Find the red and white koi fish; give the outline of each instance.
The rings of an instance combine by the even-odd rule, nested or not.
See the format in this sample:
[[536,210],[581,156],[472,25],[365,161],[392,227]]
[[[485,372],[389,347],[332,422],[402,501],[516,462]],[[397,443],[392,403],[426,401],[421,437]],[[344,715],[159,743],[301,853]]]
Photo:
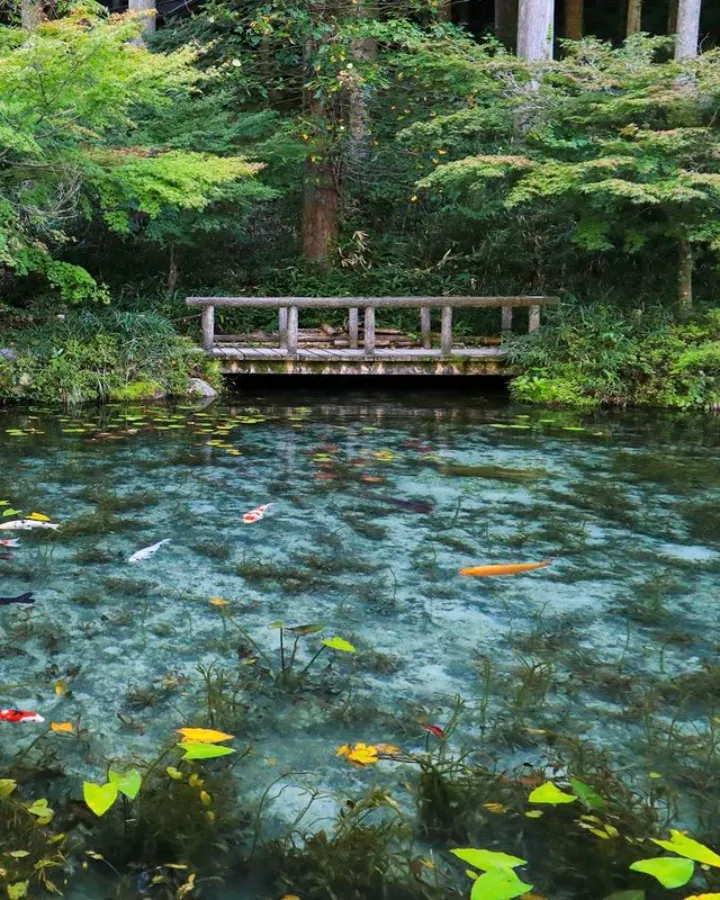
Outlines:
[[20,723],[41,723],[46,720],[37,713],[10,708],[8,709],[0,709],[0,721]]
[[13,548],[17,548],[19,545],[19,539],[4,539],[0,540],[0,547]]
[[262,519],[269,508],[275,504],[269,503],[260,506],[242,515],[243,522],[247,524],[252,524]]

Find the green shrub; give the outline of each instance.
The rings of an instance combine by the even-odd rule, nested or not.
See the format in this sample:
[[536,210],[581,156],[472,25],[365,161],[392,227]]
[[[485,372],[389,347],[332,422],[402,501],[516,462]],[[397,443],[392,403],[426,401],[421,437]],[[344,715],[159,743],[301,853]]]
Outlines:
[[631,317],[611,306],[599,305],[589,307],[568,303],[550,315],[544,328],[532,334],[513,337],[504,343],[509,360],[521,372],[510,387],[516,399],[536,403],[564,404],[576,406],[625,405],[669,407],[683,409],[717,407],[720,403],[720,309],[711,309],[690,322],[673,323],[668,312],[660,310],[636,310]]
[[220,381],[217,368],[205,355],[195,350],[190,342],[177,334],[169,320],[155,313],[131,313],[114,311],[101,313],[76,313],[16,332],[13,343],[17,358],[15,362],[0,361],[0,398],[60,402],[71,405],[108,399],[134,401],[168,395],[180,396],[187,393],[191,376],[200,376],[216,384]]

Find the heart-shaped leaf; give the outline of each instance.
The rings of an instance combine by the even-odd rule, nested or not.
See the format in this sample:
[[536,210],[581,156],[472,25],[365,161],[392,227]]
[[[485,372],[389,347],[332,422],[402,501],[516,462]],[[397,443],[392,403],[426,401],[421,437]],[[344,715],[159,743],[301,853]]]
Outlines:
[[235,750],[228,747],[204,743],[180,742],[178,745],[184,752],[183,760],[197,760],[214,758],[232,754]]
[[606,808],[607,804],[603,797],[588,785],[581,781],[575,778],[571,778],[570,780],[573,791],[585,806],[596,811],[600,811]]
[[486,872],[474,881],[471,893],[471,900],[511,900],[524,894],[532,889],[532,885],[523,882],[511,868],[498,868]]
[[528,799],[531,803],[555,805],[565,804],[575,802],[578,798],[574,795],[563,792],[552,782],[548,782],[534,789],[530,794]]
[[331,649],[343,652],[356,653],[356,648],[349,642],[339,637],[335,637],[328,639],[324,639],[321,643],[325,646]]
[[83,796],[87,805],[93,813],[100,817],[104,815],[114,804],[118,795],[118,788],[115,783],[109,782],[103,785],[99,785],[91,782],[83,782]]
[[651,839],[654,843],[681,856],[701,863],[720,868],[720,856],[709,848],[676,830],[670,830],[671,840]]
[[639,860],[631,865],[629,869],[650,875],[655,878],[665,887],[669,889],[680,887],[688,883],[693,876],[694,870],[694,861],[682,858],[659,857],[659,858]]
[[116,785],[119,792],[131,800],[135,799],[142,785],[142,777],[140,772],[134,769],[119,773],[111,769],[108,774],[110,782]]
[[486,871],[498,868],[512,868],[526,864],[526,860],[501,852],[492,851],[483,849],[468,848],[466,849],[454,849],[450,851],[460,859],[479,869]]

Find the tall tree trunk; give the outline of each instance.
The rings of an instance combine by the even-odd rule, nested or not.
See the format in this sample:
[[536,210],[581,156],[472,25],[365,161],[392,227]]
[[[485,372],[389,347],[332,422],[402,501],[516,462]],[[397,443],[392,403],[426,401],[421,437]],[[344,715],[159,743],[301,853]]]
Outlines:
[[689,313],[692,309],[693,303],[693,256],[691,243],[686,238],[680,238],[678,249],[678,300],[681,312]]
[[143,25],[144,36],[154,33],[156,29],[156,0],[128,0],[128,11],[139,12]]
[[678,22],[678,0],[669,0],[667,32],[670,36],[676,34]]
[[518,55],[528,60],[541,60],[552,59],[553,54],[554,0],[519,0],[517,48]]
[[179,266],[177,254],[177,249],[175,244],[171,242],[169,249],[169,264],[167,280],[167,289],[169,294],[173,295],[176,291],[179,279]]
[[627,10],[626,33],[627,36],[640,32],[642,29],[642,0],[628,0]]
[[679,0],[678,7],[677,30],[675,53],[675,60],[692,59],[698,57],[698,51],[702,0]]
[[566,0],[565,11],[565,37],[571,40],[578,40],[582,39],[584,31],[584,0]]
[[509,50],[514,51],[516,47],[517,43],[518,9],[518,0],[495,0],[494,14],[495,18],[494,21],[495,35]]
[[[317,135],[322,135],[319,145],[315,145],[306,158],[303,185],[303,203],[301,229],[302,237],[302,252],[305,259],[313,262],[324,263],[328,261],[339,232],[341,202],[339,165],[330,150],[329,139],[325,126],[328,114],[327,101],[314,95],[311,87],[305,94],[305,109]],[[306,41],[304,59],[308,83],[315,74],[313,68],[321,39],[313,37]],[[311,9],[317,23],[322,23],[325,7],[322,0],[315,0]]]
[[[348,102],[349,110],[348,122],[349,140],[349,157],[351,164],[361,165],[369,154],[370,132],[370,114],[369,110],[370,88],[363,82],[364,76],[363,68],[377,55],[377,41],[372,38],[359,38],[352,41],[350,54],[355,65],[355,77],[359,80],[350,85]],[[357,8],[358,18],[366,18],[374,13],[369,6],[359,1]]]
[[42,0],[21,0],[21,22],[23,29],[30,31],[34,30],[41,22],[43,17],[43,4]]

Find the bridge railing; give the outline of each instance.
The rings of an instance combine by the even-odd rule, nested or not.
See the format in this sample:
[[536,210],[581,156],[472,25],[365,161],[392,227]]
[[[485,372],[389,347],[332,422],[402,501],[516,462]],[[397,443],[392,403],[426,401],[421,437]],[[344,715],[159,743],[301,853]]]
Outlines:
[[[396,309],[407,308],[419,308],[422,349],[428,356],[450,357],[454,355],[453,310],[498,308],[501,312],[501,332],[511,332],[514,308],[525,308],[529,309],[528,328],[531,333],[540,327],[541,308],[559,304],[559,298],[542,296],[490,297],[436,297],[187,297],[186,304],[190,307],[202,307],[202,343],[205,350],[212,351],[216,348],[215,308],[274,309],[278,311],[279,347],[272,352],[297,360],[299,349],[299,325],[300,311],[310,309],[347,309],[349,349],[332,351],[333,355],[372,358],[376,355],[375,314],[378,308]],[[432,346],[431,312],[435,307],[441,310],[440,352]],[[363,313],[362,341],[360,334],[360,309]]]

